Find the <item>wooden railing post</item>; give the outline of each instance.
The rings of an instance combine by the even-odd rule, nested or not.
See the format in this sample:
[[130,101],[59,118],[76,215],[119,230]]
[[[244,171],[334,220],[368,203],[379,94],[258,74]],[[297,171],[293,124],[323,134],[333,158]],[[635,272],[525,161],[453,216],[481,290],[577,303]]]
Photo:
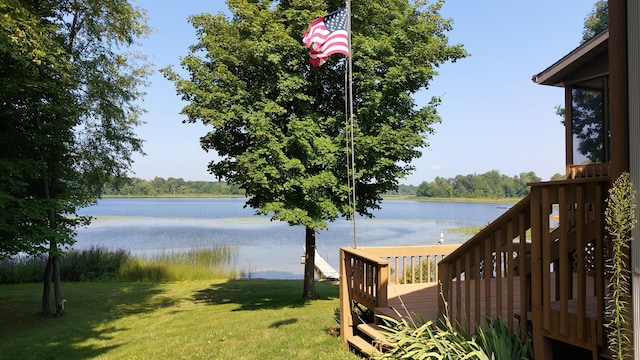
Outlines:
[[543,209],[541,188],[534,187],[531,191],[531,236],[532,240],[531,247],[531,256],[532,308],[533,338],[534,351],[543,359],[548,359],[551,354],[551,350],[543,334],[543,294],[541,294],[543,265],[542,260],[542,235],[541,231],[542,225],[542,215]]
[[352,281],[352,261],[350,256],[342,249],[340,249],[340,280],[339,282],[340,286],[339,290],[340,302],[340,335],[342,340],[346,343],[347,339],[353,336],[352,302],[352,289],[353,285]]
[[440,291],[438,298],[438,311],[439,317],[442,317],[448,315],[448,302],[451,296],[450,291],[451,278],[450,277],[449,264],[445,263],[441,261],[437,266],[438,270]]
[[387,307],[388,301],[388,293],[389,273],[387,264],[378,264],[377,275],[377,291],[376,289],[377,294],[376,298],[378,307]]

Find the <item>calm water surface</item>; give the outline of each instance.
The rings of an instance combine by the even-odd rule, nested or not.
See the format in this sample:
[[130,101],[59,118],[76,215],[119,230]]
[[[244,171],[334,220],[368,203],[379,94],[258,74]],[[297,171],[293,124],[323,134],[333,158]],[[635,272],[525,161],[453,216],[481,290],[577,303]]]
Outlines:
[[[299,279],[303,277],[303,267],[300,263],[304,242],[304,228],[296,227],[261,216],[256,216],[253,209],[243,207],[245,199],[110,199],[100,199],[97,205],[84,209],[79,213],[99,217],[90,226],[79,230],[75,248],[80,249],[96,246],[112,249],[126,249],[137,255],[146,255],[160,251],[178,251],[211,246],[215,244],[237,246],[239,250],[236,268],[250,273],[252,277],[287,279]],[[447,243],[462,243],[469,236],[448,232],[458,227],[485,225],[506,211],[508,204],[416,202],[412,201],[384,201],[373,219],[356,219],[356,236],[358,246],[420,245],[437,243],[442,232]],[[353,223],[343,220],[328,224],[330,228],[317,234],[318,252],[338,270],[338,249],[343,246],[353,246]]]

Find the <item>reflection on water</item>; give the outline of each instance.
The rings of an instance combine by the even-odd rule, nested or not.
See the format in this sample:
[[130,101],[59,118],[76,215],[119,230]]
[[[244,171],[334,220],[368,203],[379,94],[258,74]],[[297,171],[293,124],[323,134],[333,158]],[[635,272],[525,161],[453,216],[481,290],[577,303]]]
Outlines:
[[[112,249],[125,249],[142,256],[161,251],[178,251],[215,245],[226,245],[237,246],[239,251],[237,265],[238,270],[249,271],[251,277],[287,279],[302,279],[304,267],[300,263],[304,242],[304,229],[253,215],[253,210],[242,208],[244,199],[104,199],[98,205],[84,210],[83,213],[100,217],[87,228],[78,230],[77,242],[74,248],[80,249],[96,246]],[[419,202],[387,201],[373,219],[357,219],[357,246],[379,246],[436,244],[443,232],[447,243],[461,243],[469,237],[448,231],[460,227],[484,225],[504,212],[506,208],[492,204],[438,203]],[[339,247],[353,246],[353,223],[342,220],[330,224],[329,229],[317,233],[318,252],[338,270]]]

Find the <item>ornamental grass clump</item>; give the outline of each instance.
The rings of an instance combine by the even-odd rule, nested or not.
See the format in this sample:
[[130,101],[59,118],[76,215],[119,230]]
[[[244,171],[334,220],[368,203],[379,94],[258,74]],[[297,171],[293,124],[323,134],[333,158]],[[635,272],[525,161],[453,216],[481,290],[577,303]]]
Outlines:
[[633,351],[633,345],[630,336],[632,331],[630,324],[632,317],[630,306],[630,272],[628,267],[629,257],[629,244],[632,239],[631,232],[636,225],[635,208],[635,198],[636,192],[630,179],[630,174],[625,172],[614,182],[609,192],[605,213],[606,229],[611,245],[611,254],[606,264],[609,275],[606,315],[608,319],[606,326],[610,350],[614,359],[622,359],[629,358]]
[[521,340],[519,330],[511,331],[501,319],[494,319],[486,318],[483,326],[476,326],[476,338],[482,348],[489,358],[494,359],[502,359],[525,360],[533,359],[533,345],[531,339],[527,338],[524,342]]
[[450,321],[448,312],[442,317],[435,321],[429,321],[418,327],[411,317],[408,320],[396,311],[398,319],[383,316],[379,316],[383,323],[381,327],[386,336],[384,340],[385,351],[381,353],[374,353],[371,358],[378,359],[421,359],[444,360],[454,359],[495,360],[529,360],[534,358],[532,341],[528,337],[523,343],[518,330],[513,331],[500,319],[485,318],[484,326],[476,325],[476,333],[472,335],[456,329]]
[[441,360],[466,359],[485,360],[489,359],[476,340],[472,337],[455,329],[447,317],[441,320],[427,322],[418,327],[399,315],[399,320],[384,316],[380,316],[384,323],[381,327],[386,333],[385,344],[389,344],[389,351],[381,353],[375,353],[372,357],[376,359],[428,359]]

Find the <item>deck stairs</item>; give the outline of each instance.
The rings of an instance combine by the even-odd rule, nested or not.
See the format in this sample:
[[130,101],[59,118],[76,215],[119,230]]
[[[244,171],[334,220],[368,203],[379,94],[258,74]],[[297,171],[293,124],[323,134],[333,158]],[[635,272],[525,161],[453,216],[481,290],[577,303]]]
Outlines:
[[374,353],[379,352],[383,352],[389,349],[391,345],[385,342],[385,336],[384,332],[377,323],[378,319],[377,315],[397,318],[397,314],[391,307],[375,308],[374,310],[375,316],[375,322],[371,323],[361,323],[356,326],[356,332],[352,338],[348,339],[349,348],[365,356],[370,356]]
[[363,355],[370,356],[374,353],[379,352],[383,352],[387,346],[384,342],[385,335],[382,332],[378,325],[374,323],[361,323],[356,328],[357,330],[355,335],[348,339],[348,343],[350,348]]

